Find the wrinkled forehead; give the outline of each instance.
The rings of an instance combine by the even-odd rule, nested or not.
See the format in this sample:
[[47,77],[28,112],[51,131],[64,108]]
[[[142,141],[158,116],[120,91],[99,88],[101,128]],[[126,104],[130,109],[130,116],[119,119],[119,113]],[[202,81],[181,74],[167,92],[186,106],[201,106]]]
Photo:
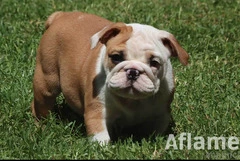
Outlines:
[[167,60],[169,53],[167,49],[163,44],[160,37],[159,32],[159,30],[151,26],[139,24],[126,24],[133,28],[133,31],[131,36],[126,43],[126,45],[128,53],[128,59],[141,59],[143,60],[150,55],[159,57],[165,61]]

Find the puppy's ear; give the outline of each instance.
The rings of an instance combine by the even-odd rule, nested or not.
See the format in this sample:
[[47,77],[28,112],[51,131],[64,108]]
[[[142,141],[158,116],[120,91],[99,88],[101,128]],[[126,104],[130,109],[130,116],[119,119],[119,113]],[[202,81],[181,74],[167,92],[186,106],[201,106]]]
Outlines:
[[168,48],[171,53],[171,56],[178,57],[178,58],[183,65],[187,65],[188,63],[189,56],[187,52],[182,48],[176,39],[172,34],[168,33],[169,34],[165,34],[168,36],[161,37],[161,40],[164,46]]
[[95,47],[99,41],[100,42],[103,44],[107,44],[108,41],[112,38],[119,34],[121,32],[125,32],[125,31],[129,32],[130,27],[126,26],[124,23],[120,22],[116,23],[114,23],[108,26],[107,26],[100,31],[94,35],[92,36],[91,41],[92,41],[91,45],[91,49]]
[[111,28],[105,32],[100,38],[99,40],[102,44],[106,44],[108,41],[110,39],[114,37],[120,33],[120,28]]

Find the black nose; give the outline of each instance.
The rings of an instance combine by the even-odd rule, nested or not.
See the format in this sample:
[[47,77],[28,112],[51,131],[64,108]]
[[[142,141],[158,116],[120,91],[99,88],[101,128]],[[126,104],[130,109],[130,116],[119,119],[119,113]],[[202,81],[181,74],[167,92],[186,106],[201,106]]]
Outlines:
[[127,69],[126,74],[127,74],[127,78],[130,80],[135,80],[139,77],[140,73],[137,69],[131,68],[129,69]]

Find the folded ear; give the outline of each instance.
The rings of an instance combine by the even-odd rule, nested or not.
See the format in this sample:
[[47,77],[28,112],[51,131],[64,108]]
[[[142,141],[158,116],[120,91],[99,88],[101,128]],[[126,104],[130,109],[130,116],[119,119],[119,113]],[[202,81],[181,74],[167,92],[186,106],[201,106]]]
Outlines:
[[91,39],[91,49],[95,47],[96,47],[97,43],[100,42],[103,44],[107,44],[108,41],[112,38],[119,34],[121,32],[129,31],[129,28],[131,27],[126,26],[124,23],[120,22],[116,23],[114,23],[110,25],[107,26],[97,33],[92,36]]
[[166,46],[169,50],[171,54],[171,56],[178,57],[178,58],[183,65],[187,65],[188,63],[189,56],[187,52],[182,48],[176,39],[173,35],[169,33],[167,35],[165,32],[164,37],[161,37],[161,40],[164,46]]

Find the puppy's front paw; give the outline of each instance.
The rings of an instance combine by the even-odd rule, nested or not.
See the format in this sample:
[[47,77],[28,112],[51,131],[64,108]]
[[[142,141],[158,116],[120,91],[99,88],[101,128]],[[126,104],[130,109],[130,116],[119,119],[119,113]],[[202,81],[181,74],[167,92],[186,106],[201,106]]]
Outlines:
[[107,131],[104,131],[96,134],[92,137],[92,141],[97,141],[101,146],[106,145],[110,142],[110,137]]

